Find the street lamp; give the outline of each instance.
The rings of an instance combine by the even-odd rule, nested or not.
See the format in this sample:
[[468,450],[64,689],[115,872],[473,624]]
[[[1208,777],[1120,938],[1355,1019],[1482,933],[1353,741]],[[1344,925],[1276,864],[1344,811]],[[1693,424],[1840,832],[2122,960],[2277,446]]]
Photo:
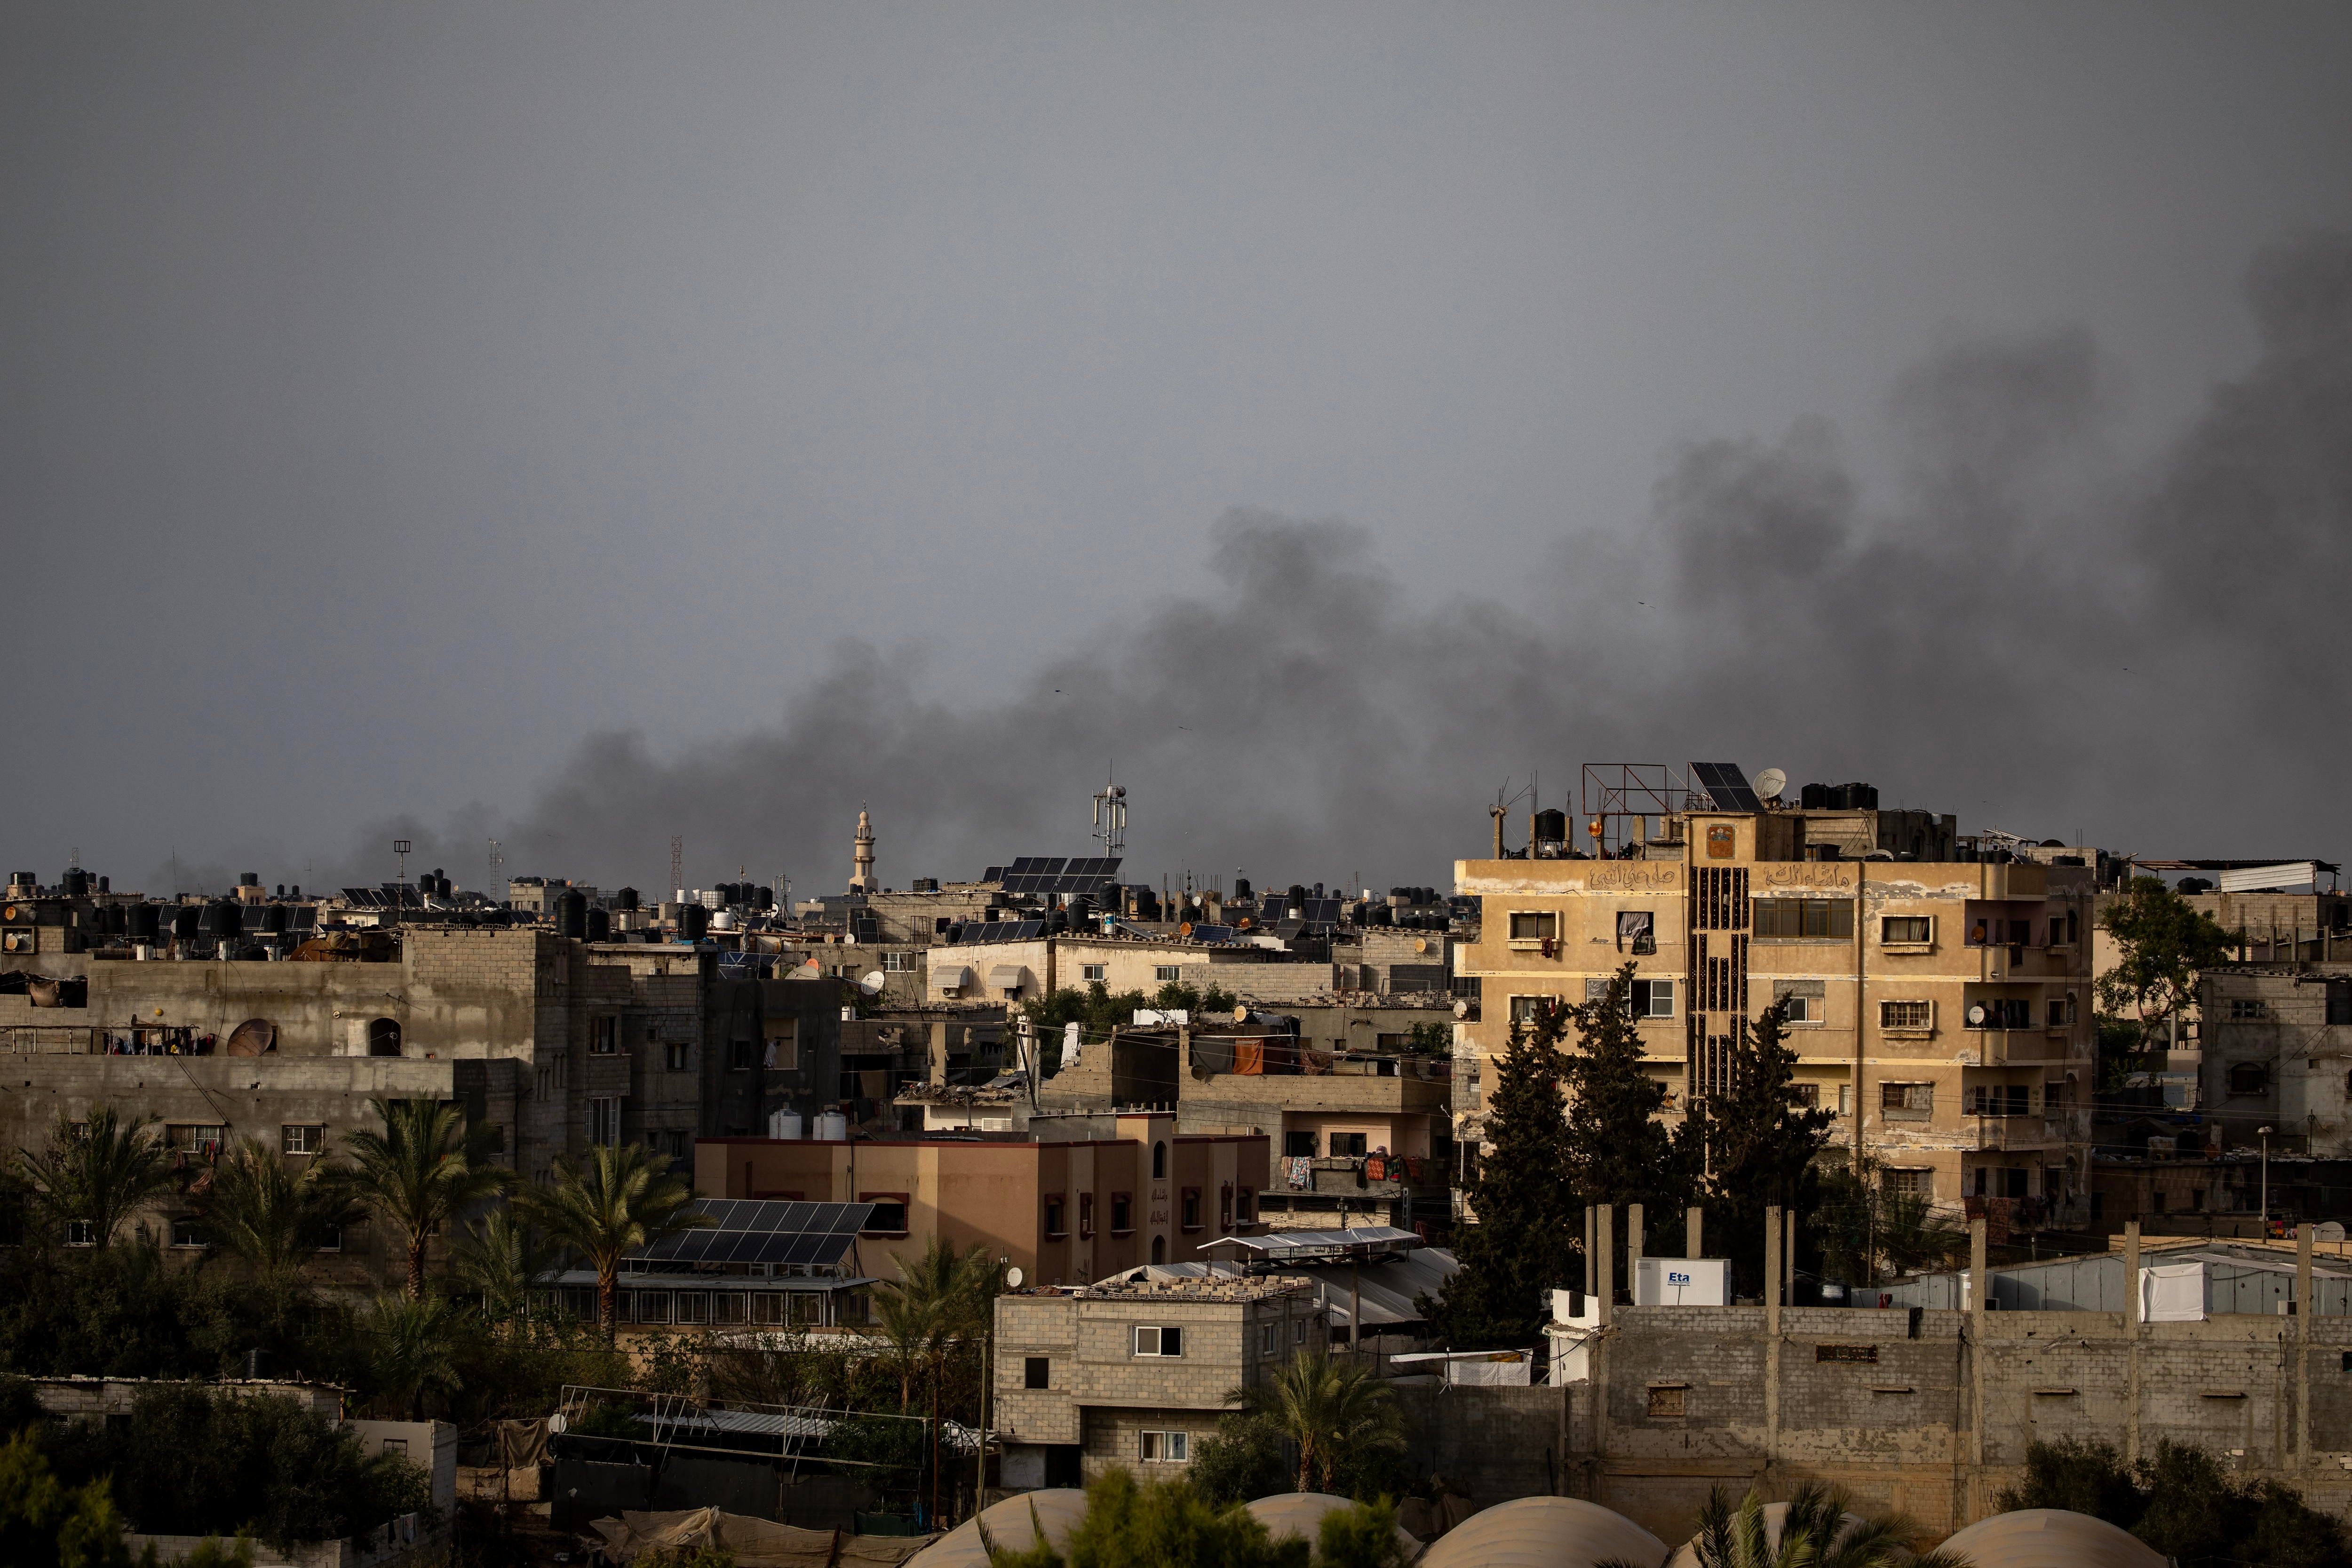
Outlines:
[[2261,1199],[2262,1234],[2267,1239],[2268,1234],[2267,1173],[2267,1139],[2275,1130],[2269,1126],[2263,1126],[2258,1131],[2262,1150],[2261,1180]]

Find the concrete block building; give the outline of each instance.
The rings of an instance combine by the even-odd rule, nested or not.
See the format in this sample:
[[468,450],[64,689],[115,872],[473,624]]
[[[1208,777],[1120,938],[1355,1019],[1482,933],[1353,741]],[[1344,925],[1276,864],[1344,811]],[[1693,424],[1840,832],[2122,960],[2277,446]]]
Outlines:
[[1328,1354],[1329,1331],[1311,1281],[1301,1277],[1223,1275],[1197,1279],[1138,1278],[1071,1289],[1008,1294],[996,1300],[991,1417],[1003,1435],[1003,1480],[1008,1488],[1077,1485],[1118,1466],[1149,1477],[1182,1474],[1198,1443],[1213,1434],[1233,1390],[1253,1385],[1297,1353]]

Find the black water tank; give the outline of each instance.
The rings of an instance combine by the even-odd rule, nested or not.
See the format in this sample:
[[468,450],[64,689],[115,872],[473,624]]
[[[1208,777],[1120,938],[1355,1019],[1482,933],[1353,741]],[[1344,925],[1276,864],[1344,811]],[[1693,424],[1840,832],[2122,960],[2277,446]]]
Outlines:
[[956,944],[961,941],[964,928],[961,922],[950,921],[945,923],[942,934],[943,942],[948,944]]
[[775,907],[775,896],[773,888],[768,885],[762,884],[756,887],[755,891],[754,907],[762,911],[772,910]]
[[158,941],[160,927],[160,907],[154,904],[143,902],[131,907],[128,912],[127,933],[133,942],[153,944]]
[[263,907],[261,930],[264,934],[283,935],[288,929],[289,914],[287,907],[281,903],[272,903]]
[[123,935],[127,928],[126,912],[121,905],[107,905],[99,911],[100,927],[105,935]]
[[1801,791],[1801,808],[1805,809],[1823,809],[1827,807],[1829,791],[1826,785],[1817,783],[1803,784]]
[[436,896],[445,900],[453,896],[453,885],[447,877],[436,874],[434,892]]
[[1286,890],[1287,903],[1297,904],[1303,902],[1307,896],[1307,889],[1302,884],[1291,884]]
[[292,885],[289,897],[293,900],[299,900],[302,895],[299,884]]
[[171,932],[175,939],[184,940],[193,939],[199,935],[203,928],[204,906],[182,904],[173,909],[171,918]]
[[623,887],[611,897],[611,908],[616,911],[635,912],[640,907],[638,891],[632,887]]
[[1535,815],[1535,836],[1539,841],[1559,843],[1568,841],[1568,820],[1565,812],[1558,809],[1545,809]]
[[587,933],[585,896],[576,889],[568,889],[557,899],[557,928],[559,934],[568,938],[585,940]]
[[1386,927],[1394,925],[1396,918],[1393,907],[1385,902],[1377,902],[1372,906],[1370,915],[1370,922],[1375,926]]
[[63,879],[64,892],[67,897],[85,897],[89,889],[89,875],[79,868],[70,868],[65,872]]
[[609,912],[602,908],[590,908],[585,913],[585,939],[592,942],[602,942],[609,941],[611,936],[611,918]]
[[1252,883],[1246,879],[1237,877],[1234,884],[1234,897],[1236,901],[1249,900],[1253,895]]
[[241,930],[241,917],[234,900],[208,901],[201,906],[197,926],[197,933],[215,937],[234,933]]
[[105,876],[101,876],[97,879],[97,889],[101,893],[110,891],[110,879]]
[[690,942],[698,942],[708,933],[709,911],[698,902],[681,905],[679,926],[679,934],[682,939]]
[[239,873],[238,881],[238,887],[259,887],[258,874],[255,872]]
[[416,890],[422,895],[430,897],[435,889],[435,879],[431,873],[422,873],[417,879]]

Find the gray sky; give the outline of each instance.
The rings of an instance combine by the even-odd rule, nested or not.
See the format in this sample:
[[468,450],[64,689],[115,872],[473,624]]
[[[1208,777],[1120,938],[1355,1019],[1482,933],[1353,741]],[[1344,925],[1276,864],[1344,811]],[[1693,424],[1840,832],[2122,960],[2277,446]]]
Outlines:
[[1717,757],[1842,780],[2015,830],[2173,854],[2338,853],[2346,705],[2335,682],[2352,476],[2352,11],[2332,5],[933,7],[603,6],[11,6],[0,24],[0,519],[18,702],[0,856],[52,879],[71,848],[125,885],[257,868],[268,881],[386,876],[395,821],[467,882],[499,833],[514,870],[657,885],[680,831],[691,881],[791,869],[803,889],[839,882],[859,800],[876,805],[887,881],[1085,847],[1085,797],[1114,753],[1135,795],[1134,870],[1248,867],[1265,879],[1436,882],[1486,838],[1485,800],[1539,765],[1551,798],[1582,761]]

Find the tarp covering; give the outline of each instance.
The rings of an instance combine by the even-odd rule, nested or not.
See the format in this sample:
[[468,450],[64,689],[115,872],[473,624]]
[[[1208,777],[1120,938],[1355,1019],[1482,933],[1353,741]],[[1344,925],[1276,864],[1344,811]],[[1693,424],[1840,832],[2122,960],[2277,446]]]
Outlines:
[[1993,1516],[1964,1529],[1945,1542],[1942,1550],[1982,1568],[2164,1568],[2168,1559],[2123,1530],[2088,1515],[2056,1510],[2024,1510]]
[[998,1550],[1025,1552],[1035,1544],[1037,1529],[1042,1526],[1046,1541],[1057,1550],[1066,1550],[1067,1539],[1086,1512],[1086,1492],[1073,1489],[1051,1489],[1017,1494],[996,1502],[943,1536],[909,1564],[909,1568],[987,1568],[989,1555],[981,1530]]
[[730,1552],[740,1568],[830,1568],[838,1564],[859,1568],[895,1568],[935,1540],[932,1536],[895,1537],[843,1535],[835,1531],[805,1529],[709,1508],[670,1512],[624,1511],[619,1518],[596,1519],[592,1526],[604,1541],[606,1553],[624,1564],[652,1552],[675,1552],[710,1545]]
[[[1244,1505],[1245,1510],[1265,1525],[1271,1538],[1295,1535],[1313,1544],[1318,1541],[1322,1520],[1328,1514],[1355,1506],[1349,1499],[1323,1493],[1292,1492],[1258,1499]],[[1421,1552],[1423,1542],[1400,1524],[1396,1529],[1401,1563],[1409,1563]]]
[[1612,1559],[1637,1563],[1662,1563],[1669,1553],[1666,1545],[1633,1521],[1601,1505],[1580,1500],[1558,1497],[1533,1497],[1516,1500],[1482,1510],[1441,1537],[1421,1560],[1425,1568],[1590,1568]]
[[502,1420],[492,1423],[499,1456],[503,1467],[509,1470],[532,1467],[544,1463],[548,1458],[549,1426],[546,1417],[526,1420]]

